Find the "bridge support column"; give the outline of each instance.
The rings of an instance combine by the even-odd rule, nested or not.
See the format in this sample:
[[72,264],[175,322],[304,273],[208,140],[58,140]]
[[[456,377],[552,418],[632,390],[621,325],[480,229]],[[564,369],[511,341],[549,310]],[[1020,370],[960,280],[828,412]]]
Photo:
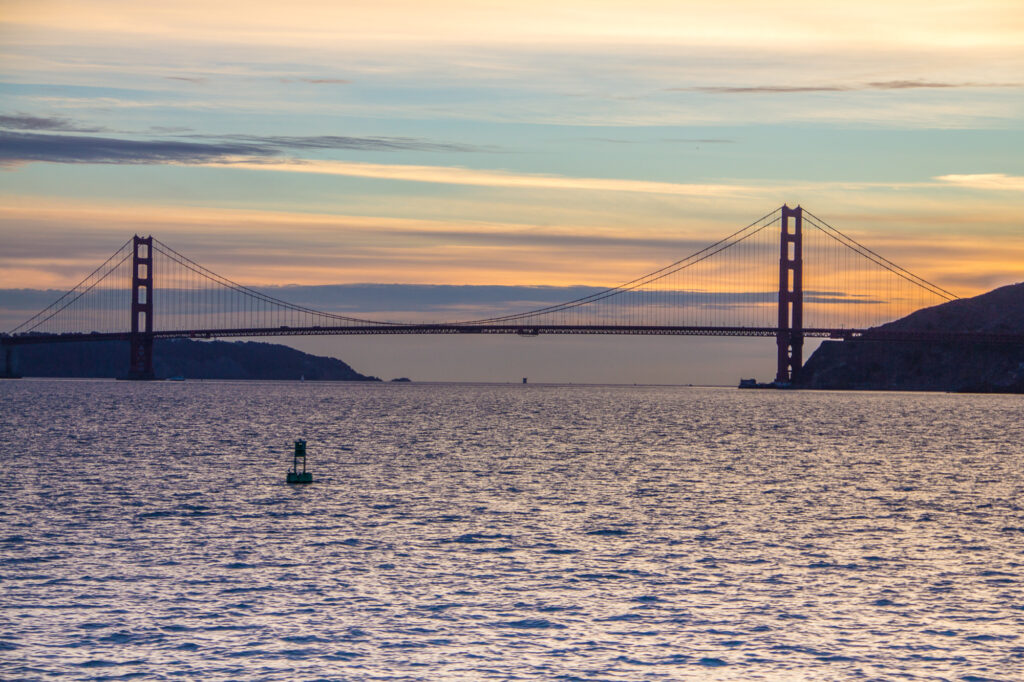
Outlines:
[[781,228],[778,309],[778,324],[776,336],[778,353],[776,383],[787,384],[795,380],[802,366],[803,328],[802,308],[803,300],[802,277],[802,207],[790,208],[785,204],[781,210]]
[[16,347],[12,344],[2,344],[2,359],[0,359],[0,378],[21,378],[17,371],[17,364]]
[[151,380],[155,378],[153,366],[153,275],[152,236],[144,238],[136,235],[133,240],[132,286],[130,352],[130,361],[128,379],[137,380]]

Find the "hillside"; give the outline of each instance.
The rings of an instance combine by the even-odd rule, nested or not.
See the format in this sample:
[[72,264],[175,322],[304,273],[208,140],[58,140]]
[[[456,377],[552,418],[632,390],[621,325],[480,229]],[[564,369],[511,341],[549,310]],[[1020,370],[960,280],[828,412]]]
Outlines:
[[[858,341],[824,341],[806,363],[796,384],[799,388],[885,390],[927,390],[961,392],[1001,392],[1024,393],[1024,345],[1006,345],[954,342],[885,342],[858,340]],[[1003,287],[973,298],[958,300],[918,311],[904,318],[878,328],[884,330],[913,331],[951,331],[1024,334],[1024,282]]]
[[[238,379],[364,381],[380,381],[377,377],[362,375],[341,360],[308,354],[284,345],[255,342],[196,341],[186,339],[157,339],[154,343],[154,367],[157,378],[182,377],[189,379]],[[127,373],[128,341],[98,341],[94,342],[47,344],[20,346],[17,350],[17,371],[24,376],[51,377],[121,377]]]

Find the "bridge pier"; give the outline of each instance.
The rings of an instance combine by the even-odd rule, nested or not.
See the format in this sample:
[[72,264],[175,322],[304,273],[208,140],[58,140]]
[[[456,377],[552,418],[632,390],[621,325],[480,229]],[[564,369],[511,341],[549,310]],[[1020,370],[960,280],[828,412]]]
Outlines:
[[133,243],[130,355],[128,380],[155,380],[153,365],[153,269],[152,236],[144,238],[134,235]]
[[793,208],[783,205],[781,212],[781,227],[778,308],[778,325],[776,334],[777,350],[777,365],[776,384],[789,384],[796,379],[802,366],[803,328],[802,247],[802,207]]
[[130,339],[130,364],[127,379],[132,380],[155,380],[152,357],[153,336],[144,334],[133,334]]
[[3,354],[3,361],[0,365],[0,378],[21,378],[17,371],[17,357],[14,344],[2,344]]

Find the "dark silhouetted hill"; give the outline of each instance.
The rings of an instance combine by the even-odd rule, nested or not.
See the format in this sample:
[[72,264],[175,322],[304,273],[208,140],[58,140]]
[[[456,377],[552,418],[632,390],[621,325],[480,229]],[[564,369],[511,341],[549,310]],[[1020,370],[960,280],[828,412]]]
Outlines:
[[[804,366],[797,384],[801,388],[831,389],[902,390],[926,390],[964,392],[1001,392],[1024,393],[1024,344],[1009,345],[962,342],[891,342],[857,340],[823,342]],[[970,299],[962,299],[918,311],[904,318],[878,328],[884,330],[915,331],[947,331],[1024,334],[1024,282],[1003,287]]]
[[[311,355],[284,345],[256,342],[197,341],[186,339],[157,339],[154,343],[154,370],[158,378],[181,377],[189,379],[331,380],[336,381],[380,381],[377,377],[361,375],[339,359]],[[113,378],[126,375],[128,367],[128,341],[96,341],[92,342],[28,345],[17,347],[17,371],[24,376],[51,377]]]

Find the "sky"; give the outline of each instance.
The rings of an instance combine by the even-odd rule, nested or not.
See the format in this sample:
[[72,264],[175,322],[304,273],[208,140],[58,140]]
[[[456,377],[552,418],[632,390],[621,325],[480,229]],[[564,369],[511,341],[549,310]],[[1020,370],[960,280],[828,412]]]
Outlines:
[[[219,274],[254,287],[399,284],[414,297],[446,289],[424,285],[477,286],[483,297],[494,297],[494,287],[567,288],[612,286],[664,266],[786,204],[800,204],[907,269],[964,297],[1024,279],[1024,10],[1019,0],[701,2],[669,1],[412,1],[172,2],[0,0],[0,319],[7,329],[33,313],[26,302],[73,286],[135,233],[151,234]],[[771,340],[591,338],[518,339],[340,338],[281,340],[304,350],[338,356],[365,373],[436,380],[535,380],[732,384],[741,375],[771,376],[775,349]]]

